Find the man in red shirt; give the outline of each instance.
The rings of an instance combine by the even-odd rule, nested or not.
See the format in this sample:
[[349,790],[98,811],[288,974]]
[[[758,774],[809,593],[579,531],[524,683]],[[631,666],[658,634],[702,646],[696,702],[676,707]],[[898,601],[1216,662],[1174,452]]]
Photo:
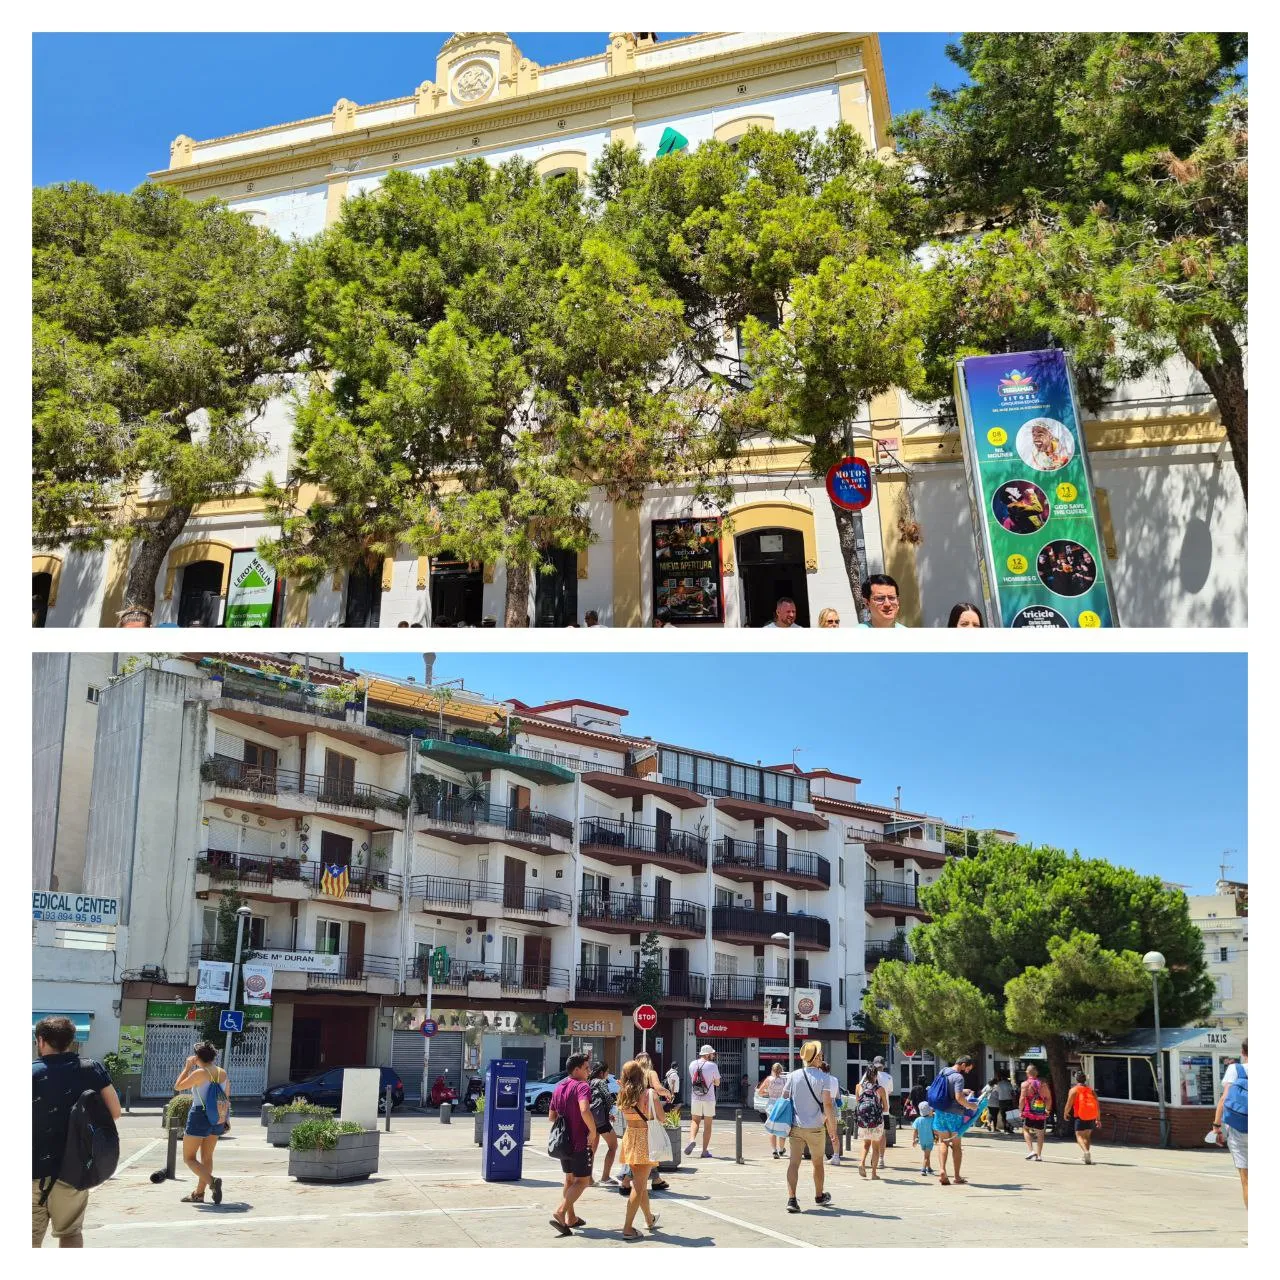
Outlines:
[[567,1060],[568,1075],[556,1086],[550,1102],[549,1119],[553,1127],[560,1116],[564,1119],[571,1145],[570,1155],[560,1158],[565,1177],[562,1199],[551,1219],[551,1224],[561,1236],[572,1235],[571,1227],[586,1225],[585,1221],[577,1217],[573,1205],[591,1183],[592,1146],[597,1134],[596,1124],[590,1110],[589,1055],[575,1052]]

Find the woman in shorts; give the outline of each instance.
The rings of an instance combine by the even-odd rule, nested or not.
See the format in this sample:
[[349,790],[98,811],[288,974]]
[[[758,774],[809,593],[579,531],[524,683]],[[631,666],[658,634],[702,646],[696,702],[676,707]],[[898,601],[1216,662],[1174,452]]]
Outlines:
[[220,1204],[222,1200],[222,1179],[212,1176],[214,1151],[219,1138],[229,1128],[229,1123],[218,1123],[217,1107],[211,1096],[215,1084],[220,1086],[225,1096],[229,1098],[227,1073],[214,1064],[218,1052],[212,1043],[205,1041],[196,1044],[174,1086],[177,1092],[190,1087],[192,1098],[183,1138],[183,1162],[197,1178],[196,1190],[181,1198],[182,1203],[204,1204],[205,1188],[211,1188],[213,1204]]
[[1096,1094],[1089,1085],[1086,1074],[1079,1070],[1074,1077],[1075,1082],[1069,1091],[1064,1107],[1064,1117],[1072,1120],[1075,1139],[1082,1152],[1083,1164],[1091,1165],[1091,1144],[1092,1132],[1098,1128],[1100,1120],[1100,1108]]
[[1028,1151],[1025,1159],[1041,1162],[1046,1123],[1052,1107],[1052,1095],[1047,1083],[1039,1078],[1038,1068],[1034,1064],[1027,1067],[1027,1078],[1022,1084],[1019,1099],[1019,1110],[1022,1121],[1022,1128]]

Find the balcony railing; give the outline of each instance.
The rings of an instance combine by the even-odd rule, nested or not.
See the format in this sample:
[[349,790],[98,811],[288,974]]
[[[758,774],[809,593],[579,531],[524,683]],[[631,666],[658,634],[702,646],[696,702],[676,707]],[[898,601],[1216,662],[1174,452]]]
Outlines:
[[906,960],[906,943],[899,939],[892,940],[870,941],[865,944],[864,958],[866,967],[870,968],[884,960],[897,959]]
[[[320,893],[325,868],[317,858],[304,863],[296,858],[263,857],[230,851],[211,849],[197,854],[197,871],[209,875],[214,888],[221,883],[269,886],[275,882],[290,882],[306,884],[314,893]],[[348,878],[345,896],[368,896],[372,889],[400,895],[404,878],[399,874],[374,867],[352,865],[345,868]]]
[[865,906],[876,905],[895,906],[909,909],[920,910],[916,886],[868,879],[865,884]]
[[320,803],[345,808],[368,810],[389,809],[404,813],[408,810],[408,798],[404,794],[368,784],[325,775],[304,774],[291,770],[264,767],[224,756],[215,756],[206,760],[202,768],[202,777],[222,787],[250,792],[260,795],[298,794],[316,798]]
[[579,919],[585,923],[600,922],[635,926],[636,931],[643,927],[653,928],[661,932],[664,926],[697,933],[705,933],[706,909],[702,904],[680,899],[664,899],[649,895],[613,894],[607,897],[600,894],[583,892],[579,896]]
[[346,721],[346,708],[323,700],[317,696],[305,693],[300,690],[288,691],[268,690],[255,683],[239,680],[229,676],[224,679],[222,697],[253,702],[258,704],[341,721]]
[[946,848],[931,848],[924,844],[920,836],[901,831],[897,832],[877,832],[864,829],[853,829],[846,832],[846,839],[850,838],[864,844],[888,844],[901,847],[904,856],[911,856],[917,853],[930,858],[946,858]]
[[515,834],[541,839],[557,836],[567,840],[572,839],[573,825],[571,821],[548,813],[527,808],[496,805],[483,801],[464,800],[458,797],[443,797],[430,803],[418,815],[429,820],[459,826],[474,827],[481,824],[495,825]]
[[622,776],[627,772],[624,766],[595,761],[584,760],[578,757],[567,756],[557,752],[521,746],[515,749],[512,753],[527,758],[557,765],[577,773],[603,772]]
[[[308,952],[290,947],[265,944],[258,950],[293,951],[300,957],[309,954],[315,955],[316,969],[306,969],[304,960],[296,960],[292,971],[306,973],[308,987],[353,983],[371,976],[390,978],[399,983],[401,968],[399,958],[365,953],[361,954]],[[193,944],[190,950],[190,961],[194,966],[198,961],[217,959],[218,946],[210,942]],[[246,945],[246,956],[252,954]]]
[[700,1005],[705,1003],[707,980],[703,974],[680,970],[664,969],[638,973],[632,966],[596,965],[578,965],[576,989],[578,998],[591,997],[637,1000],[650,999],[682,1002]]
[[725,835],[715,842],[715,868],[737,868],[806,877],[817,880],[826,887],[831,883],[830,863],[826,858],[811,852],[761,843]]
[[[437,876],[416,876],[410,880],[410,897],[422,897],[425,904],[448,909],[469,910],[477,906],[484,908],[498,904],[508,910],[538,914],[554,911],[569,912],[572,907],[572,900],[569,894],[535,887],[512,887],[502,883]],[[483,909],[475,913],[481,915],[491,913]]]
[[712,933],[716,935],[742,934],[766,939],[776,932],[794,932],[798,944],[808,943],[826,948],[830,947],[830,922],[821,917],[737,907],[717,906],[713,908]]
[[[786,978],[771,978],[761,975],[716,974],[711,977],[711,1007],[728,1004],[751,1004],[763,1007],[766,986],[786,987]],[[797,977],[797,986],[818,988],[820,996],[820,1012],[826,1014],[833,1009],[832,988],[829,983]]]
[[692,866],[702,869],[706,868],[707,848],[706,839],[693,833],[598,817],[588,817],[580,821],[580,845],[603,846],[629,852],[646,853],[688,862]]
[[[435,989],[449,988],[464,989],[469,982],[497,982],[505,993],[539,993],[549,988],[568,988],[569,974],[567,969],[535,964],[504,964],[452,959],[446,979],[435,981]],[[415,957],[406,967],[406,975],[426,983],[430,962],[427,957]]]

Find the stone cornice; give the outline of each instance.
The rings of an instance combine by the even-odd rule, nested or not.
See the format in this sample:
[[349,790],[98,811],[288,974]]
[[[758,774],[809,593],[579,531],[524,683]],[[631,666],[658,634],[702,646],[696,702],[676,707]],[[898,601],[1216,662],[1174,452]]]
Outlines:
[[[635,102],[652,101],[766,75],[784,73],[859,55],[870,33],[817,33],[783,45],[764,46],[707,56],[671,66],[631,72],[602,83],[598,80],[452,110],[440,116],[392,121],[360,128],[358,121],[351,131],[290,143],[255,154],[227,157],[151,172],[147,177],[190,193],[309,169],[342,170],[364,153],[406,149],[550,121],[549,137],[561,131],[558,121],[569,114],[632,112]],[[223,143],[239,138],[259,136],[288,126],[275,125],[216,140]],[[369,166],[370,170],[387,168],[388,160]],[[326,117],[314,117],[294,124],[316,123]],[[796,43],[812,47],[794,50]]]

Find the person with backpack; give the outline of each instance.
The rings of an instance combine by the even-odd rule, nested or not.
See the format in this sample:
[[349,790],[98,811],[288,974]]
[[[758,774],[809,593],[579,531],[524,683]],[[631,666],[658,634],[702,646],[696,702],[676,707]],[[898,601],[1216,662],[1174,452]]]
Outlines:
[[1041,1162],[1046,1126],[1053,1104],[1052,1093],[1047,1083],[1039,1078],[1038,1068],[1033,1064],[1027,1066],[1027,1076],[1021,1087],[1019,1099],[1019,1110],[1022,1121],[1022,1129],[1028,1152],[1024,1159]]
[[[933,1130],[936,1141],[943,1145],[940,1158],[939,1183],[944,1186],[952,1184],[963,1185],[967,1182],[960,1174],[962,1159],[962,1136],[978,1109],[978,1104],[965,1096],[965,1073],[973,1068],[973,1059],[969,1054],[959,1056],[952,1067],[938,1072],[928,1089],[925,1099],[933,1110]],[[947,1174],[947,1161],[949,1151],[954,1172],[950,1179]]]
[[702,1158],[712,1158],[709,1147],[716,1106],[716,1089],[720,1082],[720,1074],[716,1062],[716,1051],[712,1046],[705,1044],[700,1049],[698,1058],[691,1063],[689,1069],[691,1088],[690,1112],[691,1116],[691,1137],[684,1149],[686,1157],[692,1153],[697,1143],[699,1127],[702,1126]]
[[1064,1106],[1064,1117],[1072,1120],[1076,1141],[1081,1150],[1083,1163],[1091,1166],[1091,1133],[1100,1126],[1100,1108],[1096,1094],[1089,1085],[1086,1074],[1081,1070],[1075,1073],[1075,1083],[1068,1093]]
[[1221,1093],[1215,1113],[1213,1128],[1219,1146],[1226,1145],[1231,1154],[1240,1178],[1246,1211],[1248,1207],[1248,1171],[1247,1166],[1248,1144],[1248,1041],[1242,1042],[1242,1062],[1229,1065],[1223,1077]]
[[859,1168],[860,1177],[866,1178],[867,1156],[871,1156],[871,1176],[873,1180],[880,1180],[878,1169],[882,1166],[881,1139],[884,1135],[884,1117],[888,1108],[887,1094],[879,1079],[879,1069],[873,1064],[866,1067],[859,1083],[854,1106],[854,1113],[858,1138],[862,1144],[862,1153]]
[[811,1040],[804,1043],[800,1048],[801,1067],[787,1076],[782,1099],[790,1100],[793,1110],[793,1121],[789,1130],[790,1150],[787,1172],[788,1198],[786,1208],[789,1213],[801,1213],[797,1197],[799,1168],[806,1149],[812,1162],[816,1206],[827,1207],[833,1202],[830,1193],[824,1190],[824,1160],[827,1135],[835,1135],[835,1116],[827,1075],[820,1067],[822,1052],[820,1042]]
[[230,1126],[228,1077],[226,1071],[215,1065],[217,1048],[207,1040],[195,1045],[174,1085],[177,1092],[190,1087],[192,1098],[183,1138],[183,1162],[197,1178],[196,1190],[181,1198],[180,1203],[204,1204],[205,1188],[211,1188],[213,1204],[220,1204],[223,1196],[222,1179],[212,1175],[214,1151],[219,1138]]
[[609,1066],[607,1062],[601,1062],[593,1068],[589,1081],[590,1093],[589,1108],[597,1126],[590,1143],[593,1166],[599,1142],[603,1140],[606,1145],[606,1155],[600,1179],[592,1185],[618,1186],[617,1180],[610,1176],[610,1171],[618,1148],[618,1140],[612,1124],[613,1098],[609,1088]]
[[33,1028],[38,1058],[33,1064],[32,1248],[40,1248],[49,1229],[61,1248],[83,1248],[83,1221],[91,1189],[111,1176],[119,1159],[119,1141],[114,1122],[121,1114],[119,1098],[103,1065],[70,1052],[76,1036],[75,1024],[63,1015],[41,1018]]

